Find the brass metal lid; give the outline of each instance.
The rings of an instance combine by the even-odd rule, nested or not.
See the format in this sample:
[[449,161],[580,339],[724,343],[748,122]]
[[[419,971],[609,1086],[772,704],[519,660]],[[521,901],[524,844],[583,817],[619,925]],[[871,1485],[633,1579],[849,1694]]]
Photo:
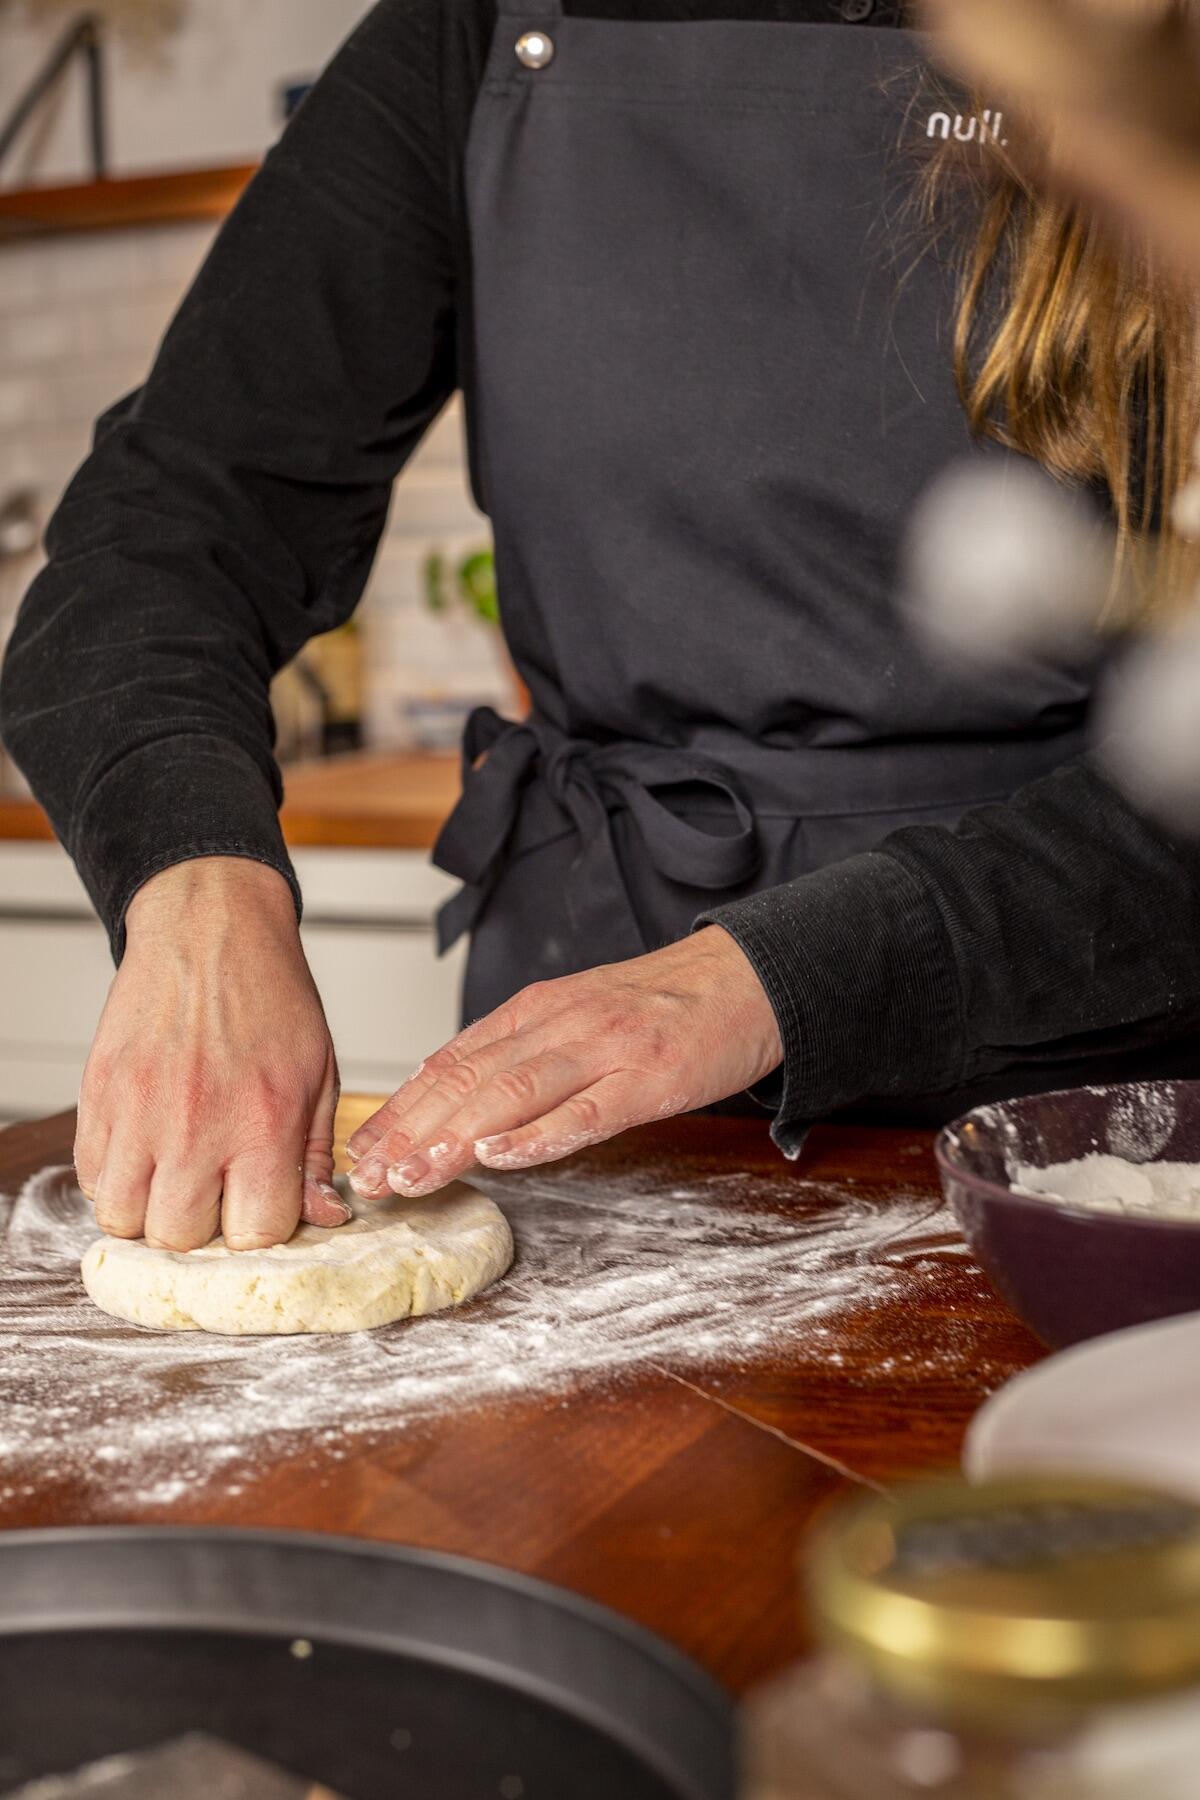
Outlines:
[[1200,1682],[1200,1508],[1176,1496],[1100,1480],[1037,1477],[972,1486],[956,1481],[923,1485],[850,1506],[821,1534],[806,1562],[806,1582],[815,1629],[823,1642],[847,1650],[881,1687],[910,1704],[944,1714],[994,1716],[1018,1706],[1031,1716],[1147,1696]]

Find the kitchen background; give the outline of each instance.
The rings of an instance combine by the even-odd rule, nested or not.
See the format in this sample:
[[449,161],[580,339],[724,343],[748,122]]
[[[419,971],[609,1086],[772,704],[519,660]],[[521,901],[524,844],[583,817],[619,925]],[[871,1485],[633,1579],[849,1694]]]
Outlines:
[[[109,181],[92,184],[85,57],[76,54],[25,123],[0,167],[0,644],[41,561],[40,533],[86,449],[96,415],[142,381],[169,320],[220,225],[216,218],[183,217],[178,197],[195,171],[236,171],[259,160],[303,90],[368,6],[361,0],[115,0],[97,12],[105,73]],[[433,960],[431,913],[448,885],[427,866],[432,814],[454,778],[435,756],[456,742],[464,713],[479,701],[519,705],[494,623],[488,526],[467,492],[460,404],[454,399],[400,477],[371,583],[352,627],[309,646],[304,666],[276,684],[276,710],[289,793],[305,798],[306,826],[293,840],[308,903],[306,938],[340,1047],[346,1084],[388,1088],[455,1027],[458,966]],[[12,763],[0,759],[0,1119],[71,1105],[112,965],[64,853],[35,835],[44,828]],[[0,0],[0,131],[71,26],[89,15],[60,0]],[[132,204],[126,178],[174,174],[153,223],[122,217]],[[318,775],[308,765],[321,752],[352,753],[360,743],[372,761],[343,760]],[[99,194],[111,216],[104,229],[85,229]],[[374,795],[385,818],[375,829],[361,817]],[[354,829],[339,820],[354,789]],[[403,812],[409,788],[419,820]]]

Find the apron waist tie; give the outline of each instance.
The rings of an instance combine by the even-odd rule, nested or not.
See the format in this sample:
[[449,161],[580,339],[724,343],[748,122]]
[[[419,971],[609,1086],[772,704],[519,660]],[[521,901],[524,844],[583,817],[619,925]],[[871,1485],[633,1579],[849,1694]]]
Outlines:
[[[663,878],[706,891],[731,890],[750,878],[759,864],[759,841],[754,812],[739,782],[726,768],[688,752],[626,741],[607,745],[569,736],[543,719],[509,722],[487,706],[471,713],[463,740],[463,794],[434,845],[433,862],[465,884],[438,912],[438,953],[443,953],[474,925],[504,868],[506,851],[529,783],[540,779],[573,825],[580,843],[568,877],[566,900],[572,928],[583,942],[603,946],[606,961],[636,956],[647,950],[615,849],[610,814],[617,806],[626,806],[638,829],[647,861]],[[655,788],[697,783],[713,790],[731,809],[737,829],[727,835],[710,834],[677,815],[655,797]]]

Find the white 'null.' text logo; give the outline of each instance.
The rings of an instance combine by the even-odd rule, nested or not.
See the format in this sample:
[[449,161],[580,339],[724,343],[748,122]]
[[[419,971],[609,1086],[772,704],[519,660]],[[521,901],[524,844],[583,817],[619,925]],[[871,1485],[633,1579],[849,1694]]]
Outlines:
[[950,114],[944,111],[932,112],[927,124],[926,136],[931,139],[939,137],[943,140],[955,139],[964,143],[979,142],[981,146],[990,143],[1006,146],[1009,140],[1001,135],[1003,112],[997,111],[994,116],[990,108],[979,115]]

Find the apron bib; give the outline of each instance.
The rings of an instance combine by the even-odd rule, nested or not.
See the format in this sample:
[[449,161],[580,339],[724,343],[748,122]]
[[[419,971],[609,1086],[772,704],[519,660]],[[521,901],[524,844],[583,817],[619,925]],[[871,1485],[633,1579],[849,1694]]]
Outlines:
[[919,41],[912,32],[762,21],[619,22],[562,16],[557,0],[503,0],[467,142],[466,187],[473,269],[475,395],[468,416],[476,499],[492,521],[504,633],[534,701],[530,720],[515,726],[485,708],[467,729],[464,794],[433,859],[466,884],[441,915],[442,947],[473,931],[463,1016],[474,1019],[528,983],[637,954],[685,935],[700,910],[868,848],[907,822],[955,822],[970,805],[1001,799],[1083,750],[1091,669],[1039,666],[972,678],[930,664],[896,611],[897,563],[906,519],[917,496],[951,458],[1007,453],[971,442],[951,373],[953,272],[925,246],[910,202],[922,155],[943,123],[922,104]]

